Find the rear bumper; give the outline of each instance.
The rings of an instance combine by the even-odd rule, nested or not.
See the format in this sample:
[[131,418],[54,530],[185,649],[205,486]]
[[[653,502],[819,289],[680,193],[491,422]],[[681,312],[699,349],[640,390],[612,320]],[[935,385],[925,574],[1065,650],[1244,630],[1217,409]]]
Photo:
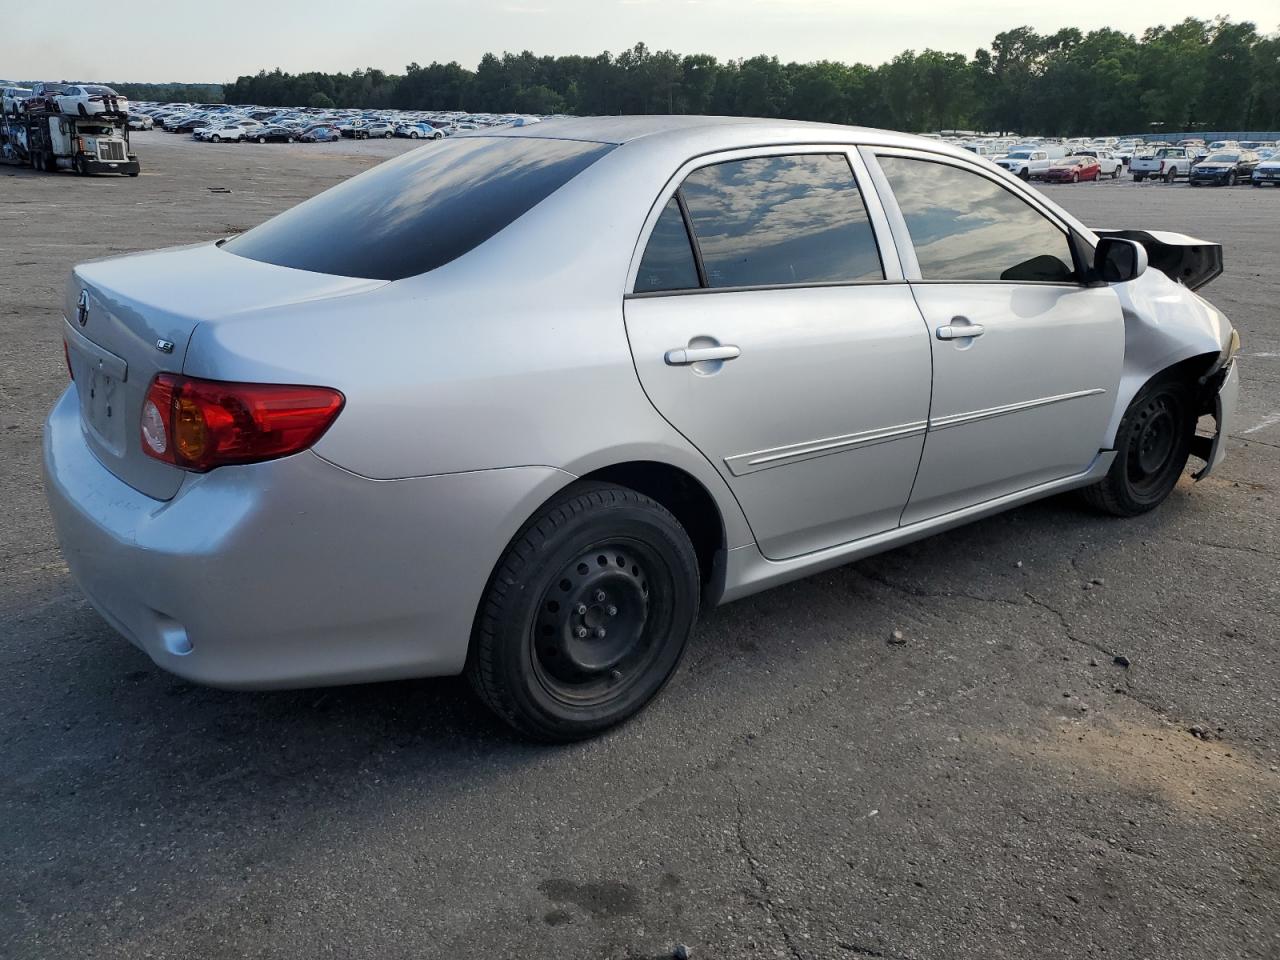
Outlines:
[[119,480],[100,464],[83,440],[73,385],[63,394],[46,422],[44,445],[45,488],[63,554],[75,580],[104,619],[163,668],[195,682],[234,688],[285,688],[457,673],[464,665],[474,613],[494,564],[519,526],[540,503],[572,478],[550,467],[524,467],[391,481],[370,481],[333,466],[312,453],[188,477],[172,501],[152,500]]

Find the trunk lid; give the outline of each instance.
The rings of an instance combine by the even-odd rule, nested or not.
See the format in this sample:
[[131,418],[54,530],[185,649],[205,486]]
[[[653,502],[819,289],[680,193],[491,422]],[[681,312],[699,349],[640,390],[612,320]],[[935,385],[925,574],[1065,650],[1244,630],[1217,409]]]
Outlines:
[[360,293],[383,286],[385,282],[318,274],[258,262],[222,251],[215,243],[95,261],[79,265],[73,271],[66,290],[64,331],[80,405],[82,425],[88,444],[103,465],[124,482],[152,498],[166,500],[175,495],[186,472],[148,456],[141,447],[140,418],[148,387],[157,372],[181,373],[192,333],[199,325],[285,305]]

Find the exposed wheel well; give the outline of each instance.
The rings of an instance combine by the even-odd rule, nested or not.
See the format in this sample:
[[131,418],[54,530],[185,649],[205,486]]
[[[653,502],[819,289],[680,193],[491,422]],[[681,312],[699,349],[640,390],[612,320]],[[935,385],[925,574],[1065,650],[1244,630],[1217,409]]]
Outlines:
[[726,541],[723,520],[715,500],[701,482],[683,470],[665,463],[653,461],[632,461],[609,466],[585,475],[579,479],[607,482],[630,488],[655,500],[672,513],[685,529],[697,554],[705,599],[713,603],[718,599],[720,570]]
[[1165,368],[1152,376],[1147,383],[1166,378],[1180,379],[1191,384],[1195,392],[1197,405],[1196,410],[1198,415],[1213,411],[1213,399],[1221,385],[1213,380],[1202,382],[1208,372],[1219,357],[1219,353],[1214,352],[1196,355]]

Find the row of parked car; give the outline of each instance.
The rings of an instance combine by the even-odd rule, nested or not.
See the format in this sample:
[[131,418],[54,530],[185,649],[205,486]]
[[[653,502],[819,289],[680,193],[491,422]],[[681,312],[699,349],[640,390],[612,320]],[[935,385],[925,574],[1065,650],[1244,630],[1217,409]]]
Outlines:
[[151,129],[158,127],[170,133],[191,134],[195,139],[213,143],[255,141],[260,143],[281,142],[326,142],[346,137],[356,139],[401,137],[411,139],[440,139],[461,131],[504,125],[523,125],[536,122],[543,118],[526,115],[496,115],[455,112],[325,110],[309,108],[269,108],[249,106],[137,103],[129,115],[132,129]]
[[1183,179],[1191,185],[1230,185],[1249,181],[1258,186],[1280,183],[1280,150],[1274,141],[1220,141],[1186,140],[1176,144],[1117,140],[1104,138],[1098,140],[1006,142],[992,140],[960,142],[962,146],[1025,180],[1042,180],[1048,182],[1077,182],[1120,177],[1127,169],[1135,181],[1158,179],[1167,182]]
[[1135,180],[1160,179],[1171,183],[1183,177],[1190,186],[1209,185],[1234,185],[1241,182],[1250,182],[1259,187],[1269,184],[1280,185],[1280,151],[1275,143],[1248,141],[1219,141],[1214,143],[1164,145],[1133,161],[1131,168]]

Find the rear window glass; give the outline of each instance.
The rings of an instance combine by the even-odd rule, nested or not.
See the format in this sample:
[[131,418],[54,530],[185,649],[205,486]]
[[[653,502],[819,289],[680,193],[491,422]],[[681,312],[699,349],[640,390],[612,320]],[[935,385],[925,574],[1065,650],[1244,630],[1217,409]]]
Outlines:
[[384,163],[301,204],[225,243],[221,249],[247,258],[286,267],[335,275],[392,281],[428,272],[457,258],[489,239],[612,149],[612,144],[516,137],[467,137],[436,143]]

